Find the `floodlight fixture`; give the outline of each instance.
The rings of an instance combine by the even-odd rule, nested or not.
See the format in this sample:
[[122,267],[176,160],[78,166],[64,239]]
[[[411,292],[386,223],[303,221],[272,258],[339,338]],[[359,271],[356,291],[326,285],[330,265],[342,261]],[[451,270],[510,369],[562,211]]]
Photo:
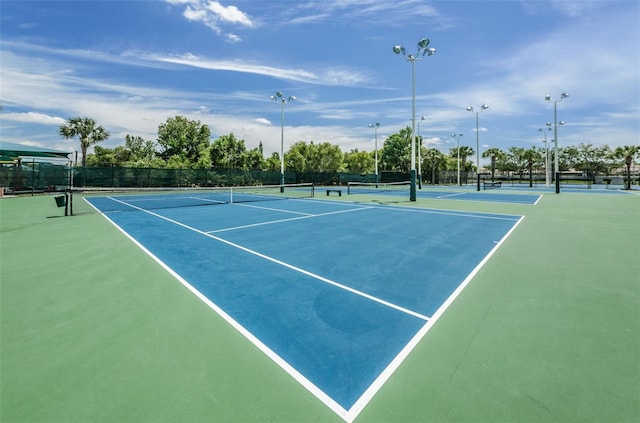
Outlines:
[[[553,102],[554,106],[554,175],[559,172],[558,143],[558,136],[557,129],[558,125],[557,116],[557,103],[569,97],[569,95],[567,92],[563,92],[560,96],[560,98],[556,99],[552,98],[550,94],[545,95],[545,101]],[[560,125],[564,125],[564,122],[560,122]]]
[[396,54],[401,54],[406,57],[407,61],[411,62],[412,66],[412,121],[411,144],[411,164],[410,201],[416,201],[416,143],[415,120],[415,60],[423,60],[425,55],[430,56],[436,53],[436,49],[428,47],[430,40],[426,38],[423,38],[417,42],[417,50],[416,54],[409,54],[407,55],[405,47],[401,45],[397,45],[393,47],[393,52]]

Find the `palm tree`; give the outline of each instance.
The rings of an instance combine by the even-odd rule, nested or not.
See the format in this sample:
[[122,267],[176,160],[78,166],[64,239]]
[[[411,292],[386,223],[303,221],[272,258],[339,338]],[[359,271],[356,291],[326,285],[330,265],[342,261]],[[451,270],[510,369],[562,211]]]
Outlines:
[[626,146],[618,147],[614,150],[613,154],[614,158],[619,159],[623,159],[626,167],[626,175],[627,173],[626,182],[626,188],[624,189],[631,190],[631,173],[630,168],[633,161],[634,156],[640,155],[640,146],[632,146],[628,145]]
[[482,153],[483,158],[491,157],[491,181],[494,181],[495,170],[496,166],[496,161],[504,158],[505,154],[501,149],[495,147],[491,147]]
[[529,187],[533,187],[533,168],[542,162],[543,158],[541,152],[534,147],[529,149],[523,150],[521,158],[526,164],[527,169],[529,176]]
[[[468,157],[472,156],[475,152],[473,148],[469,146],[460,146],[459,149],[460,164],[460,168],[464,173],[465,177],[464,178],[466,183],[468,173],[466,167],[466,162]],[[458,154],[458,147],[453,147],[455,148],[450,149],[450,156],[457,160]]]
[[428,148],[424,155],[425,162],[431,167],[431,184],[435,186],[436,180],[436,170],[438,170],[444,158],[443,154],[438,150],[434,148]]
[[99,142],[106,140],[110,134],[101,126],[96,126],[95,120],[87,117],[75,117],[68,120],[67,124],[59,126],[59,134],[65,138],[68,139],[78,136],[80,140],[80,144],[82,155],[82,167],[86,168],[86,155],[88,147]]

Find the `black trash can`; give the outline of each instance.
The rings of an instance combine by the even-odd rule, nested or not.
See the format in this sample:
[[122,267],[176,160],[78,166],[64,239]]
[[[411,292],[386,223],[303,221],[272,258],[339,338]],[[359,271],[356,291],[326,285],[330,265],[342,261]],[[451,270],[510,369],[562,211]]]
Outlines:
[[66,204],[66,196],[56,196],[55,199],[57,207],[64,207]]

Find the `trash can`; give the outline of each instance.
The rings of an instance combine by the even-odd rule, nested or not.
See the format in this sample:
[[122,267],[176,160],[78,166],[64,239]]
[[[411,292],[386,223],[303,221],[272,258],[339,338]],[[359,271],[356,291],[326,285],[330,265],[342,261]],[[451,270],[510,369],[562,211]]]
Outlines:
[[57,207],[64,207],[66,204],[66,196],[56,196],[55,199]]

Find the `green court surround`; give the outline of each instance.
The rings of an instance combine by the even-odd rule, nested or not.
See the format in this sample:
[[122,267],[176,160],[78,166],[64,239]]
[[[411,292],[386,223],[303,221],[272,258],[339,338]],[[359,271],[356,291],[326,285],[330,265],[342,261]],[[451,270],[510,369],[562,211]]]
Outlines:
[[[0,422],[335,422],[341,420],[184,287],[100,215],[78,205],[78,215],[64,218],[51,195],[0,199]],[[537,206],[421,199],[415,202],[393,199],[395,205],[516,214],[527,216],[363,411],[355,422],[639,422],[640,418],[640,198],[637,191],[630,195],[545,194]],[[358,202],[385,202],[383,197],[357,196]],[[330,197],[328,201],[354,201],[354,197]]]

